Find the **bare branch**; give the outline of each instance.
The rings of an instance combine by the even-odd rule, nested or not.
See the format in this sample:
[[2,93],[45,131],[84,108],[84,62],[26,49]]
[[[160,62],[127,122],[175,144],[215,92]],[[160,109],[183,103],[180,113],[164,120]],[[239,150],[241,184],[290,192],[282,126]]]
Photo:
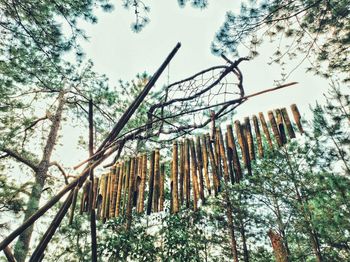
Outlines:
[[50,163],[49,166],[56,166],[62,174],[64,177],[65,183],[67,186],[68,182],[68,177],[62,166],[56,161],[54,161]]
[[28,159],[21,155],[17,152],[13,150],[7,148],[3,148],[2,151],[8,154],[8,156],[10,156],[14,158],[18,161],[21,162],[26,165],[32,169],[36,172],[38,170],[38,166],[32,161],[29,159]]

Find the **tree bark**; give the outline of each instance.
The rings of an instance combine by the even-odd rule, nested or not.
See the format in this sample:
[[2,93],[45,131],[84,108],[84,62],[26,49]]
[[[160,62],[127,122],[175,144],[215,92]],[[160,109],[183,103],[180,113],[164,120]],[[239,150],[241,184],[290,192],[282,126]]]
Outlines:
[[[61,91],[58,97],[58,105],[56,111],[51,120],[52,122],[45,146],[43,151],[43,155],[41,160],[39,163],[35,172],[35,183],[33,187],[27,203],[27,208],[24,215],[24,222],[34,213],[38,210],[42,191],[45,184],[46,179],[48,170],[49,169],[51,156],[54,149],[58,134],[59,129],[61,124],[63,109],[65,103],[64,98],[64,93],[65,92]],[[16,243],[14,251],[14,255],[17,261],[20,262],[25,261],[26,256],[28,252],[31,238],[33,230],[33,225],[25,230],[19,237],[18,241]]]

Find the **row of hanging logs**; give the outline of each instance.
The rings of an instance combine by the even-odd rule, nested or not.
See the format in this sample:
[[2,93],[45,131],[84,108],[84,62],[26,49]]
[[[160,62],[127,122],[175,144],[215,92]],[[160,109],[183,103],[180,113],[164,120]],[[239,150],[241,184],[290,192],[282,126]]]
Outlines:
[[[215,128],[215,123],[211,134],[207,134],[194,138],[186,138],[178,142],[174,140],[172,151],[170,186],[170,212],[175,213],[184,205],[188,208],[198,209],[199,202],[205,203],[205,199],[212,194],[216,195],[221,191],[222,183],[237,183],[242,179],[244,167],[248,174],[252,174],[251,161],[256,159],[255,143],[257,147],[257,155],[261,158],[265,157],[262,140],[263,132],[270,148],[274,149],[273,136],[278,147],[282,147],[287,141],[287,133],[290,140],[296,136],[286,108],[268,111],[268,118],[272,132],[271,135],[264,115],[260,112],[258,116],[252,115],[252,122],[256,140],[254,144],[250,118],[245,116],[243,124],[239,120],[234,121],[235,137],[232,125],[228,125],[224,135],[220,128]],[[116,163],[109,173],[103,174],[100,178],[96,177],[94,182],[92,206],[97,210],[97,218],[104,220],[124,215],[131,224],[132,210],[134,206],[137,213],[145,213],[149,215],[153,212],[159,212],[164,210],[166,170],[165,164],[160,162],[160,152],[158,148],[151,152],[150,159],[144,154]],[[84,184],[80,213],[88,212],[90,181]],[[297,107],[294,103],[291,107],[295,123],[300,133],[304,132],[300,121],[301,117]],[[145,202],[146,182],[148,180],[148,198]],[[238,150],[241,152],[243,167],[239,158]]]

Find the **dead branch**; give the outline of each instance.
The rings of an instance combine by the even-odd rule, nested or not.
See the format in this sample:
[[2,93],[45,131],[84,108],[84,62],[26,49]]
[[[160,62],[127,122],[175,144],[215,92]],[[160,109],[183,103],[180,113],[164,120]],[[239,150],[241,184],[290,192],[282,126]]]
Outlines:
[[26,158],[19,153],[13,150],[7,148],[3,148],[2,151],[8,155],[14,158],[18,161],[26,165],[32,169],[36,172],[38,169],[38,168],[37,164],[30,160],[31,159]]

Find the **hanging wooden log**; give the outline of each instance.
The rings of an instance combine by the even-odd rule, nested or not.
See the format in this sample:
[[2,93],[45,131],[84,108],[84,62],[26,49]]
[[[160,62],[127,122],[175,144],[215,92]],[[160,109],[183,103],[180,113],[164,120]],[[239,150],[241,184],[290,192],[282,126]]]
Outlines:
[[119,173],[118,186],[116,198],[115,209],[115,217],[118,217],[120,214],[120,205],[122,197],[122,194],[123,182],[125,171],[124,173],[125,166],[123,162],[120,164]]
[[216,163],[214,155],[214,151],[211,143],[210,136],[208,133],[205,138],[206,138],[205,140],[206,146],[208,150],[210,163],[213,180],[213,182],[215,197],[218,193],[220,184],[217,172],[218,169]]
[[155,152],[154,172],[154,182],[153,207],[153,212],[158,212],[159,204],[160,183],[160,154],[159,149],[156,149]]
[[217,168],[217,175],[219,182],[219,187],[218,189],[220,193],[220,183],[222,176],[222,169],[220,155],[219,138],[217,137],[217,133],[215,130],[214,141],[213,139],[214,145],[214,155]]
[[171,184],[173,185],[172,196],[173,206],[172,204],[173,209],[173,213],[177,213],[179,211],[178,190],[178,146],[176,141],[173,142],[172,162],[172,174],[171,179],[173,183]]
[[233,158],[232,151],[228,145],[229,143],[228,139],[228,135],[226,131],[225,134],[225,138],[226,150],[228,166],[229,170],[230,178],[232,185],[235,181],[235,177],[233,165]]
[[147,156],[148,155],[144,154],[142,156],[142,162],[141,177],[141,181],[139,193],[138,204],[138,211],[139,213],[143,213],[144,211],[144,195],[146,183],[147,167]]
[[95,177],[94,180],[93,196],[92,208],[95,209],[97,208],[97,202],[98,192],[99,182],[99,178],[97,177]]
[[179,177],[179,197],[180,205],[183,205],[184,199],[184,184],[185,166],[185,148],[184,143],[182,140],[179,144],[180,150],[180,160]]
[[163,211],[164,210],[165,192],[165,164],[163,163],[161,164],[160,175],[160,186],[159,203],[159,211]]
[[115,217],[116,200],[118,188],[119,176],[119,172],[120,168],[119,164],[116,164],[115,167],[115,175],[113,180],[112,191],[112,196],[110,204],[110,213],[109,217],[111,218]]
[[109,213],[109,205],[110,191],[111,177],[111,173],[109,172],[106,176],[106,188],[104,204],[105,205],[104,208],[103,220],[104,222],[108,219]]
[[273,150],[273,145],[268,127],[264,116],[262,112],[259,112],[259,117],[263,130],[264,133],[271,150]]
[[235,182],[238,183],[242,177],[242,172],[240,163],[236,146],[233,133],[232,127],[231,125],[227,125],[227,138],[228,142],[227,143],[227,147],[231,153],[232,154],[232,158],[233,166],[235,174]]
[[224,142],[222,133],[220,128],[217,128],[216,133],[217,131],[217,136],[219,147],[220,159],[222,160],[224,175],[224,180],[226,184],[228,183],[230,178],[229,174],[229,170],[227,162],[226,152]]
[[130,169],[128,191],[128,196],[126,212],[126,229],[129,230],[131,226],[132,219],[132,215],[133,197],[134,193],[135,169],[136,159],[134,158],[133,157],[130,161]]
[[199,196],[203,204],[204,203],[205,203],[204,191],[204,187],[203,168],[203,164],[201,146],[201,141],[199,136],[197,136],[196,139],[196,159],[198,171],[199,179]]
[[[79,190],[79,186],[77,185],[74,190],[73,195],[71,210],[70,216],[69,219],[69,225],[72,225],[74,217],[74,213],[76,205],[77,198]],[[82,208],[80,211],[82,212]],[[83,197],[82,198],[83,200]]]
[[139,192],[141,181],[142,157],[140,156],[139,155],[136,159],[136,167],[135,176],[135,180],[134,184],[135,184],[133,200],[133,207],[136,207],[136,212],[138,209],[138,204]]
[[246,130],[244,126],[241,126],[240,121],[238,120],[236,120],[234,124],[235,124],[236,135],[237,137],[238,143],[240,147],[242,155],[243,162],[248,171],[248,174],[251,175],[251,163],[250,159],[248,146],[247,142],[245,138],[246,137],[245,134]]
[[283,145],[282,140],[280,136],[279,130],[273,113],[270,109],[270,111],[268,111],[268,115],[270,123],[274,136],[279,147],[281,147]]
[[247,140],[248,148],[249,152],[250,160],[255,160],[255,151],[253,138],[251,128],[250,121],[249,117],[245,117],[244,119],[244,123],[246,131],[246,142]]
[[211,110],[210,112],[211,120],[211,124],[210,137],[210,141],[213,141],[215,138],[216,127],[215,120],[215,111]]
[[147,211],[147,215],[150,215],[152,211],[152,202],[154,187],[154,167],[155,155],[155,151],[152,151],[150,161],[149,186],[148,194]]
[[[83,188],[83,193],[81,198],[80,213],[81,214],[83,214],[83,212],[87,212],[88,204],[89,199],[88,201],[89,194],[91,181],[87,180],[84,185]],[[74,193],[73,196],[74,198]]]
[[99,188],[100,201],[100,206],[101,204],[99,215],[99,217],[102,221],[104,217],[105,203],[106,185],[107,180],[106,178],[106,174],[104,174],[101,176]]
[[189,139],[186,138],[185,140],[184,147],[185,151],[184,152],[185,160],[185,164],[184,183],[184,191],[186,198],[186,207],[189,208],[190,208],[190,196],[191,192],[190,181],[190,160],[189,143]]
[[114,189],[116,186],[116,181],[115,183],[116,177],[116,168],[115,166],[111,168],[110,178],[109,195],[109,205],[108,218],[110,218],[114,217],[115,207],[115,202],[113,206],[114,193],[118,189]]
[[123,181],[124,185],[123,192],[124,190],[122,205],[122,214],[126,214],[126,210],[127,204],[128,195],[127,195],[129,187],[130,173],[131,163],[131,159],[128,159],[126,162],[125,170],[124,183]]
[[292,125],[286,108],[282,108],[281,111],[284,122],[287,128],[288,135],[290,139],[297,137],[295,135],[295,133]]
[[270,229],[268,233],[269,238],[270,238],[276,261],[277,262],[288,262],[288,255],[285,246],[284,246],[282,237],[277,233]]
[[194,142],[192,138],[190,140],[191,162],[191,174],[193,189],[193,208],[195,212],[198,208],[199,190],[198,178],[197,174],[197,170],[196,155]]
[[296,104],[293,104],[290,106],[293,114],[294,120],[301,134],[305,133],[304,132],[301,122],[301,117],[300,113]]
[[204,176],[206,184],[206,187],[208,191],[208,194],[211,195],[211,187],[209,175],[208,168],[209,163],[208,160],[208,153],[206,143],[206,139],[205,135],[202,135],[202,158],[203,164]]
[[260,158],[263,158],[264,154],[262,140],[259,125],[258,119],[256,115],[253,115],[253,121],[254,129],[256,137],[258,148],[258,153]]
[[282,114],[280,109],[275,109],[276,119],[277,125],[279,132],[282,143],[284,146],[287,142],[287,139],[284,125],[283,120]]

